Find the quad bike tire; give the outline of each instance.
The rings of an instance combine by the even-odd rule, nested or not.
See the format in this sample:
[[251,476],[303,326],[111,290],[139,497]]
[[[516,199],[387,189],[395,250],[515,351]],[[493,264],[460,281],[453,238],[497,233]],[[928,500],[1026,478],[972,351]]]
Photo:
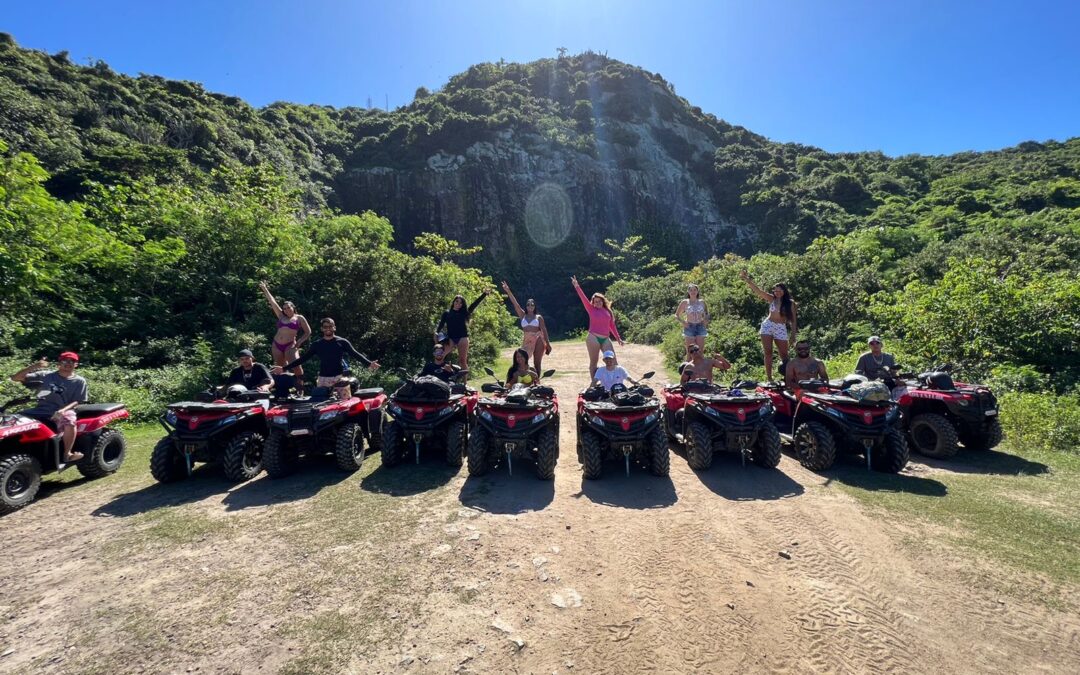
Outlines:
[[490,433],[479,424],[469,435],[467,447],[467,469],[470,476],[481,476],[487,473],[490,467],[489,457]]
[[361,468],[365,454],[364,436],[362,428],[358,423],[350,422],[341,426],[336,433],[334,447],[334,458],[337,468],[346,472],[355,472]]
[[897,473],[905,467],[909,458],[909,449],[903,433],[895,427],[886,431],[882,442],[873,449],[871,459],[871,467],[875,470],[888,473]]
[[537,440],[536,473],[539,480],[553,480],[555,476],[555,470],[558,458],[558,433],[554,424],[549,424],[540,431]]
[[602,440],[599,435],[589,430],[583,430],[580,439],[582,450],[581,455],[582,455],[583,477],[590,480],[595,480],[601,478],[603,461]]
[[295,471],[297,463],[296,449],[292,448],[287,436],[283,432],[277,431],[271,431],[265,443],[263,453],[263,466],[270,478],[280,478],[290,475]]
[[656,476],[665,477],[669,475],[670,471],[670,454],[668,444],[668,437],[661,426],[657,426],[650,432],[647,445],[648,451],[649,469],[652,474]]
[[455,467],[461,467],[463,463],[463,459],[468,441],[468,428],[464,422],[458,420],[453,422],[448,426],[446,442],[446,462],[448,466]]
[[688,463],[691,469],[702,471],[710,468],[713,460],[713,451],[711,434],[708,426],[698,422],[693,422],[688,427],[686,449]]
[[[384,442],[384,435],[386,424],[385,419],[377,417],[369,417],[369,428],[366,438],[368,445],[368,454],[381,453]],[[377,420],[373,426],[371,421],[373,419]],[[379,415],[383,415],[380,411]]]
[[76,465],[76,469],[85,477],[93,479],[104,477],[118,470],[126,457],[126,439],[120,430],[106,428],[98,437],[85,458]]
[[754,464],[761,467],[770,469],[778,467],[781,457],[781,440],[779,432],[773,424],[767,422],[759,429],[756,440],[751,452],[751,458]]
[[981,429],[966,429],[961,431],[959,437],[965,448],[976,451],[987,451],[997,446],[1003,440],[1003,433],[1000,421],[997,417],[991,417]]
[[158,481],[162,483],[174,482],[188,477],[187,469],[182,454],[177,448],[171,437],[167,436],[157,442],[152,451],[150,461],[150,468],[152,476]]
[[823,424],[816,422],[805,422],[796,429],[793,440],[796,453],[800,463],[806,468],[815,471],[821,471],[830,468],[836,460],[836,443],[832,432]]
[[40,489],[41,481],[41,466],[37,459],[29,455],[23,454],[15,454],[0,459],[0,515],[11,513],[20,509],[32,502]]
[[939,459],[947,459],[955,456],[958,450],[958,434],[956,428],[951,421],[943,416],[932,413],[924,413],[913,417],[908,430],[908,434],[912,445],[917,452],[926,456]]
[[400,424],[396,420],[392,420],[389,424],[384,424],[381,435],[380,452],[383,467],[392,467],[400,464],[404,456],[403,437]]
[[263,469],[263,450],[266,438],[261,434],[249,431],[238,434],[231,439],[225,448],[223,458],[223,471],[226,477],[233,481],[242,482],[254,479]]

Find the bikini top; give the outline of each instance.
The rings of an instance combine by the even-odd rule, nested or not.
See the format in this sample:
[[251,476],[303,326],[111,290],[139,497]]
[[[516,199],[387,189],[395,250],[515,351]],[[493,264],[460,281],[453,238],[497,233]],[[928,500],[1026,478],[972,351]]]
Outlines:
[[299,330],[299,321],[297,318],[293,318],[291,322],[287,321],[286,322],[283,318],[279,318],[277,325],[278,328],[284,327],[288,328],[292,330]]
[[526,373],[518,375],[517,382],[524,385],[529,385],[533,383],[533,375],[530,373]]
[[522,316],[520,324],[522,328],[529,327],[535,327],[539,328],[539,316],[534,314],[534,319],[530,321],[527,317]]

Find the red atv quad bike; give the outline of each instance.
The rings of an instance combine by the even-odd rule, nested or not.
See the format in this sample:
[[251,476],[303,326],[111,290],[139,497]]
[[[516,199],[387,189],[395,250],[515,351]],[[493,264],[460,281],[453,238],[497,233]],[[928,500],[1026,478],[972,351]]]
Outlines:
[[846,389],[820,380],[801,380],[795,393],[787,391],[780,382],[761,385],[757,389],[771,398],[775,411],[774,421],[783,439],[793,445],[798,459],[803,466],[814,471],[822,471],[832,466],[839,451],[865,455],[867,468],[895,474],[907,466],[908,449],[901,426],[901,409],[891,400],[861,400],[847,393]]
[[74,408],[77,418],[75,451],[83,453],[83,459],[75,463],[63,464],[62,437],[47,422],[17,413],[8,413],[8,409],[30,403],[33,398],[27,397],[10,401],[0,407],[0,515],[14,512],[33,501],[39,490],[43,473],[62,472],[73,466],[86,478],[99,478],[115,472],[122,465],[126,452],[126,441],[121,430],[108,425],[129,417],[126,407],[119,403],[83,404]]
[[[263,465],[270,478],[284,477],[295,471],[301,454],[332,454],[339,469],[353,473],[361,467],[365,454],[365,443],[375,452],[381,451],[382,442],[384,405],[387,398],[382,388],[354,389],[349,399],[340,400],[331,388],[315,387],[309,396],[276,400],[267,414],[270,429],[263,453]],[[339,381],[355,388],[357,380],[351,377],[343,377]]]
[[1002,442],[1002,432],[997,401],[990,389],[984,385],[955,382],[950,374],[951,366],[947,364],[916,375],[912,373],[903,374],[894,368],[883,381],[893,389],[893,397],[904,412],[904,425],[911,445],[918,453],[935,458],[949,458],[957,454],[959,442],[967,449],[979,451],[989,450]]
[[262,455],[268,429],[266,412],[269,407],[270,393],[246,389],[242,384],[227,386],[209,386],[207,390],[197,395],[195,401],[186,401],[170,404],[159,420],[167,435],[158,441],[151,454],[150,467],[152,476],[160,482],[173,482],[190,476],[197,462],[221,464],[226,477],[233,481],[242,482],[256,477],[262,470]]
[[662,390],[664,405],[664,425],[669,438],[685,446],[688,463],[693,470],[705,470],[711,467],[715,452],[739,452],[744,467],[748,460],[763,468],[775,468],[781,459],[781,440],[773,421],[775,408],[768,395],[755,391],[756,382],[737,382],[730,388],[703,380],[692,380],[684,385],[667,385]]
[[421,447],[423,443],[445,450],[446,464],[460,468],[467,445],[469,430],[479,396],[477,391],[455,381],[466,376],[468,370],[458,370],[451,377],[451,383],[435,377],[414,377],[404,382],[389,398],[386,408],[389,421],[383,425],[382,462],[385,467],[394,466],[402,462],[409,444],[413,445],[415,462],[419,465]]
[[[470,476],[483,475],[496,465],[501,457],[505,457],[508,470],[511,476],[513,457],[536,459],[536,476],[542,480],[553,480],[559,453],[559,403],[555,391],[550,387],[543,385],[528,386],[517,384],[509,388],[496,378],[496,383],[486,383],[481,386],[482,392],[494,395],[479,398],[476,409],[475,425],[468,437],[467,464]],[[545,379],[554,375],[555,370],[548,370],[541,375]],[[484,369],[493,378],[496,374],[489,368]]]
[[[643,384],[628,387],[616,384],[609,393],[600,386],[593,386],[579,393],[577,400],[577,451],[585,479],[600,479],[604,461],[620,458],[624,460],[626,475],[630,474],[631,458],[657,476],[667,476],[670,468],[670,458],[667,438],[662,427],[660,403],[653,389]],[[641,381],[651,378],[655,373],[650,371],[641,376]]]

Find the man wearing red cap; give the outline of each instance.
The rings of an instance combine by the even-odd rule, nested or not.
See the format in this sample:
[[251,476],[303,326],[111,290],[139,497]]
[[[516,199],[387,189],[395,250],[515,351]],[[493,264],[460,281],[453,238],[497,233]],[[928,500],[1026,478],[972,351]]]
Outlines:
[[11,377],[13,381],[21,383],[37,391],[37,405],[21,414],[46,422],[51,422],[63,437],[64,451],[63,463],[77,462],[83,458],[83,453],[73,452],[76,435],[76,418],[75,407],[88,399],[88,387],[85,379],[74,374],[80,357],[74,352],[67,351],[59,354],[57,370],[45,372],[49,363],[43,359],[23,369]]

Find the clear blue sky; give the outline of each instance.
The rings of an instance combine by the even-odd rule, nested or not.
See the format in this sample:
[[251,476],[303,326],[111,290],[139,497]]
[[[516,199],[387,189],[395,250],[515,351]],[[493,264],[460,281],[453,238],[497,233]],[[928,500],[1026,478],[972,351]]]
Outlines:
[[893,155],[916,152],[933,154],[1006,147],[1025,140],[1063,139],[1080,135],[1080,3],[1072,0],[957,0],[735,0],[667,3],[656,0],[445,1],[241,0],[171,2],[98,0],[7,1],[0,21],[0,31],[10,32],[22,46],[53,52],[67,49],[77,62],[100,58],[125,74],[149,73],[201,82],[210,90],[237,95],[258,106],[279,100],[340,106],[390,103],[391,107],[408,103],[419,85],[434,89],[473,63],[485,61],[528,61],[554,55],[559,46],[575,52],[591,49],[664,75],[686,99],[723,119],[779,141],[794,141],[839,151],[879,149]]

